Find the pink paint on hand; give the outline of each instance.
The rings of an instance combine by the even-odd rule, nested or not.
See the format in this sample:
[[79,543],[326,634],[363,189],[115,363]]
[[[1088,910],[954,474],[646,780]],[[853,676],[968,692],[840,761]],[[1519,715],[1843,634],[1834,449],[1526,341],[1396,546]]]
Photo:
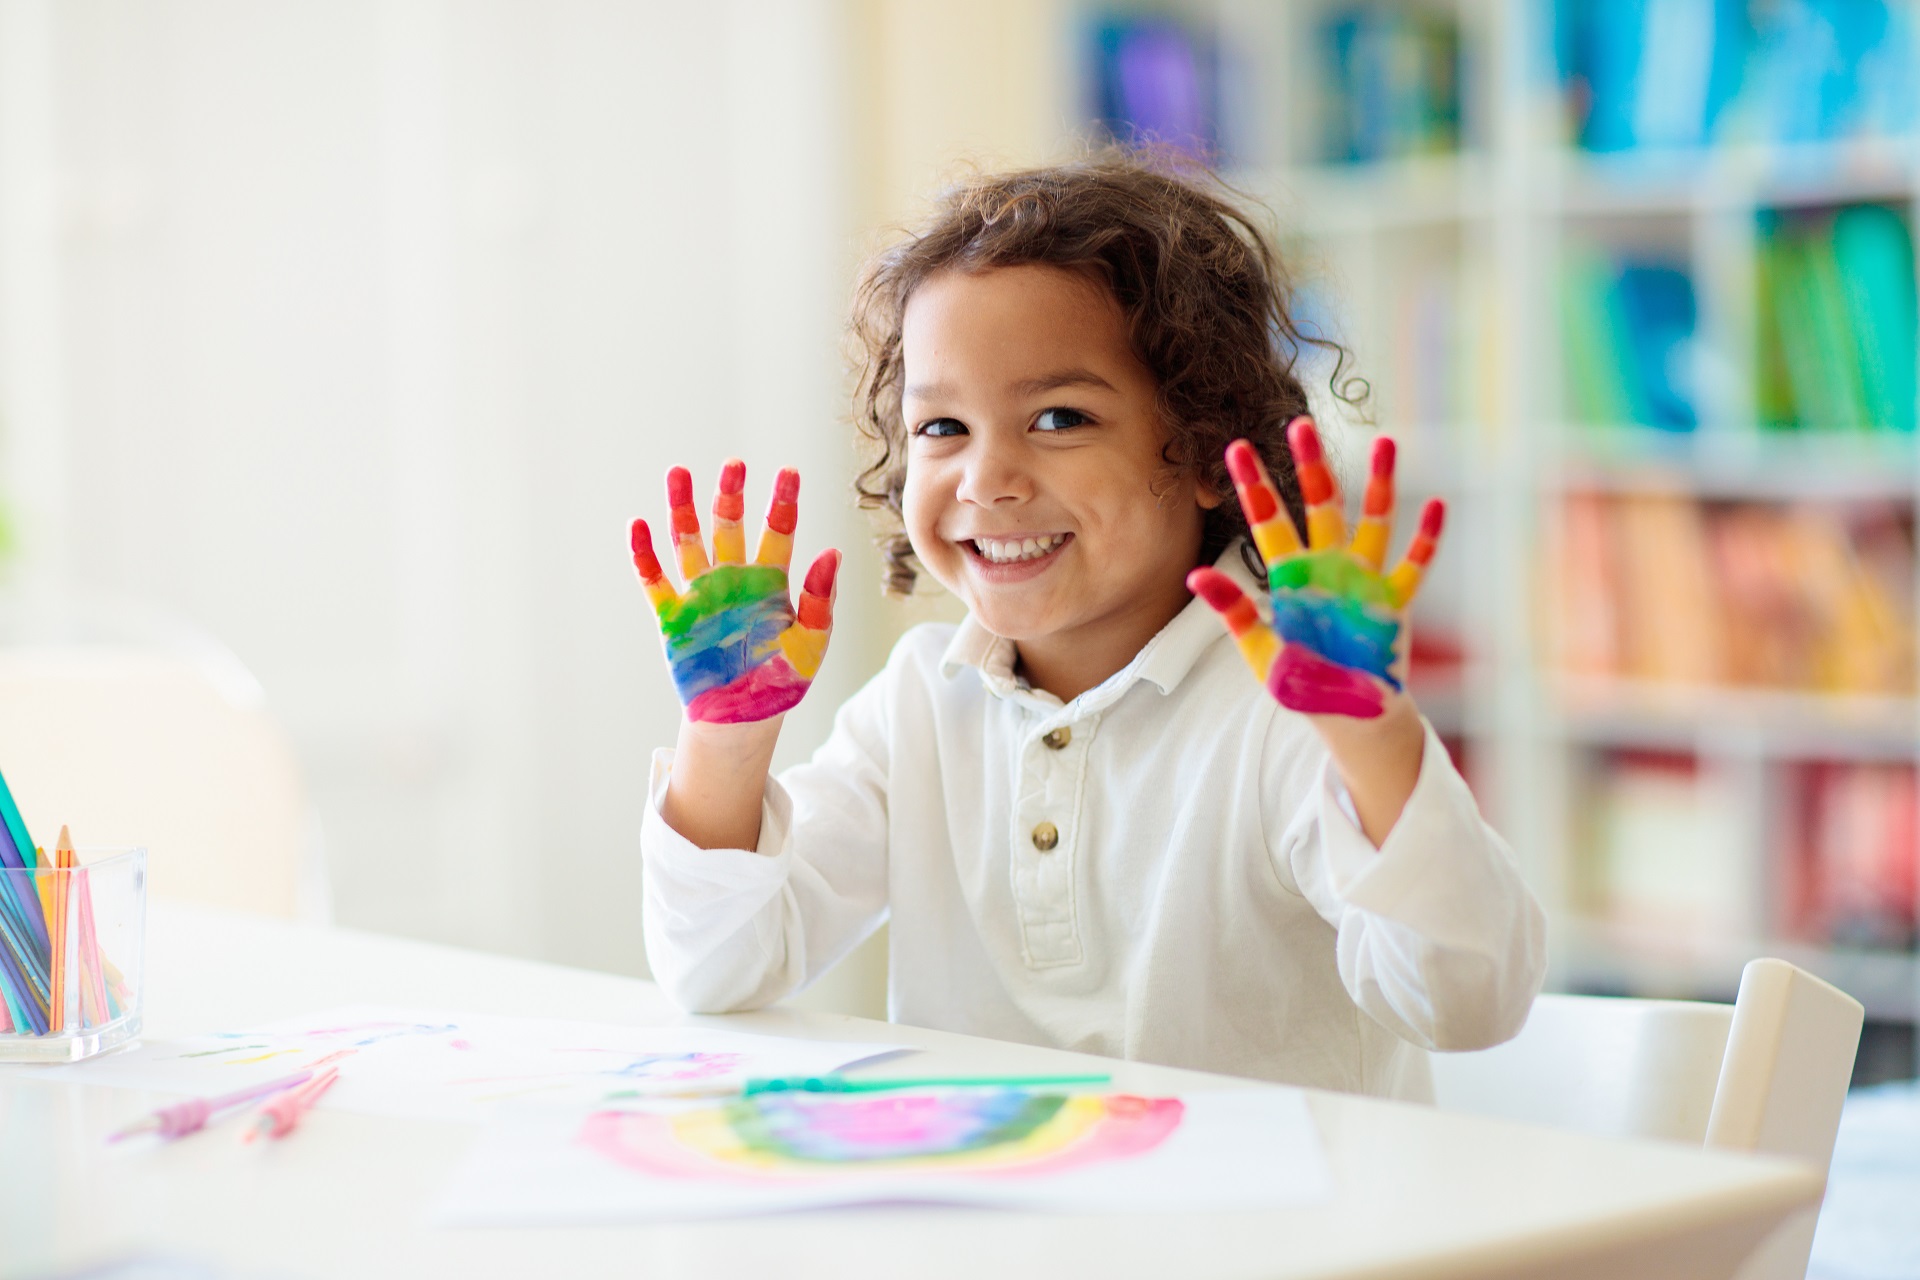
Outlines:
[[1269,673],[1268,689],[1279,702],[1290,709],[1309,714],[1330,714],[1373,719],[1384,712],[1385,705],[1381,687],[1364,672],[1336,665],[1301,645],[1288,644],[1283,650]]
[[741,723],[761,721],[782,713],[800,702],[810,683],[798,675],[783,657],[776,657],[728,684],[699,694],[685,707],[689,720],[713,723]]

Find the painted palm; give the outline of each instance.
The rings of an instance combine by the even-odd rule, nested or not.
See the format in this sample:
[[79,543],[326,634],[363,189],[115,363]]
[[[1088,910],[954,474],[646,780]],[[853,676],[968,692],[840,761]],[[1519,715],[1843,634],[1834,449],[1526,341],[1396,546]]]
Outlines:
[[1248,441],[1236,440],[1227,450],[1227,463],[1257,548],[1267,566],[1271,608],[1266,617],[1231,578],[1209,567],[1191,573],[1187,584],[1218,612],[1256,676],[1281,704],[1298,711],[1368,718],[1381,715],[1389,699],[1403,690],[1405,614],[1434,555],[1445,511],[1438,499],[1428,502],[1405,558],[1390,572],[1384,571],[1394,504],[1395,444],[1384,436],[1375,442],[1361,521],[1349,543],[1339,494],[1312,423],[1302,417],[1291,424],[1288,435],[1307,511],[1307,540],[1304,546],[1263,464]]
[[714,504],[713,557],[709,562],[693,500],[690,473],[677,466],[667,476],[672,536],[685,588],[676,591],[655,555],[647,521],[635,519],[630,533],[634,564],[655,611],[674,683],[690,720],[718,723],[755,722],[780,714],[800,702],[822,662],[831,627],[834,589],[840,558],[836,550],[823,551],[808,571],[797,607],[790,601],[788,574],[797,519],[798,473],[783,469],[775,479],[773,499],[754,560],[746,563],[743,527],[745,464],[737,459],[724,463]]

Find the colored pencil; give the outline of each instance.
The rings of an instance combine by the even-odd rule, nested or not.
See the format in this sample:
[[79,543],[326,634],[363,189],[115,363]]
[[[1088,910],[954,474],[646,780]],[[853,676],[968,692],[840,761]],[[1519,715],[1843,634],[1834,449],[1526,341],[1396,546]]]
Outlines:
[[911,1077],[884,1079],[867,1079],[847,1076],[751,1078],[740,1091],[745,1096],[781,1092],[836,1093],[862,1093],[924,1088],[969,1087],[1032,1088],[1104,1084],[1111,1083],[1111,1075],[1099,1074],[965,1077]]
[[[36,852],[4,777],[0,773],[0,827],[5,829],[6,839],[0,841],[0,865],[18,871],[29,871],[39,863]],[[4,877],[10,893],[0,892],[0,901],[13,910],[35,943],[43,952],[50,945],[42,905],[35,885],[12,883],[13,877]]]
[[50,1029],[56,1035],[67,1029],[66,1009],[69,994],[68,969],[69,920],[68,901],[70,895],[69,880],[74,862],[74,853],[68,828],[62,825],[56,845],[51,875],[52,893],[50,972]]
[[155,1131],[169,1139],[185,1136],[202,1128],[218,1113],[257,1099],[301,1085],[314,1076],[313,1069],[307,1069],[294,1074],[213,1098],[195,1098],[160,1109],[144,1119],[111,1135],[107,1141],[116,1142],[143,1132]]
[[271,1098],[258,1110],[253,1124],[242,1134],[242,1141],[250,1143],[261,1137],[280,1139],[290,1134],[305,1114],[315,1106],[319,1099],[338,1078],[339,1069],[332,1066],[305,1083]]
[[102,1025],[111,1020],[96,926],[91,902],[89,873],[83,868],[76,873],[80,938],[81,990],[86,1019],[93,1025]]
[[42,1006],[43,997],[36,991],[29,976],[21,967],[20,946],[11,930],[13,926],[0,915],[0,933],[7,935],[0,938],[0,988],[4,988],[16,1031],[39,1035],[47,1032],[46,1016]]

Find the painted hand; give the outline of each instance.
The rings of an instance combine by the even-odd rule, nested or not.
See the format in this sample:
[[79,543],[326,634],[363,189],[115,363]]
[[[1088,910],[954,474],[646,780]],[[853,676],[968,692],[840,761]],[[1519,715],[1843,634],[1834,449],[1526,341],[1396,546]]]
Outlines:
[[798,704],[823,660],[831,628],[833,599],[840,552],[823,551],[808,571],[797,609],[790,603],[788,572],[797,517],[798,473],[783,469],[775,479],[773,499],[753,564],[746,563],[743,524],[745,464],[737,459],[724,463],[714,504],[713,563],[708,563],[687,469],[674,467],[667,478],[673,538],[686,589],[677,592],[655,557],[648,523],[636,518],[630,531],[634,564],[655,610],[673,680],[690,720],[714,723],[745,723],[769,719]]
[[1370,718],[1383,714],[1389,700],[1402,692],[1405,667],[1405,610],[1417,592],[1442,530],[1444,507],[1438,499],[1428,502],[1405,558],[1389,573],[1382,572],[1393,523],[1395,445],[1385,436],[1375,441],[1361,523],[1348,543],[1339,495],[1312,422],[1302,417],[1291,424],[1288,435],[1309,517],[1305,548],[1256,451],[1243,439],[1228,446],[1227,463],[1257,548],[1267,566],[1271,599],[1270,623],[1230,577],[1210,567],[1195,569],[1187,585],[1219,613],[1258,679],[1280,703],[1296,711]]

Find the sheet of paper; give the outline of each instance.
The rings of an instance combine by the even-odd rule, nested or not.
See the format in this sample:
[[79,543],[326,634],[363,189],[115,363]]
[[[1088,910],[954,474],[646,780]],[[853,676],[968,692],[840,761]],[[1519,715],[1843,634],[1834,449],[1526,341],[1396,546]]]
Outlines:
[[324,1107],[398,1116],[481,1122],[502,1105],[531,1101],[588,1107],[638,1091],[727,1085],[751,1076],[818,1075],[901,1047],[893,1045],[802,1040],[702,1027],[648,1027],[356,1005],[242,1030],[214,1032],[178,1040],[146,1042],[136,1049],[69,1066],[39,1069],[38,1075],[196,1096],[216,1096],[330,1061],[341,1067],[338,1083],[321,1100]]
[[938,1090],[861,1094],[768,1094],[721,1103],[628,1104],[585,1111],[526,1108],[502,1112],[482,1136],[435,1210],[437,1220],[450,1225],[590,1224],[701,1218],[904,1201],[1070,1212],[1246,1210],[1314,1203],[1330,1197],[1332,1184],[1321,1144],[1300,1091],[1264,1087],[1159,1098],[1001,1089]]

